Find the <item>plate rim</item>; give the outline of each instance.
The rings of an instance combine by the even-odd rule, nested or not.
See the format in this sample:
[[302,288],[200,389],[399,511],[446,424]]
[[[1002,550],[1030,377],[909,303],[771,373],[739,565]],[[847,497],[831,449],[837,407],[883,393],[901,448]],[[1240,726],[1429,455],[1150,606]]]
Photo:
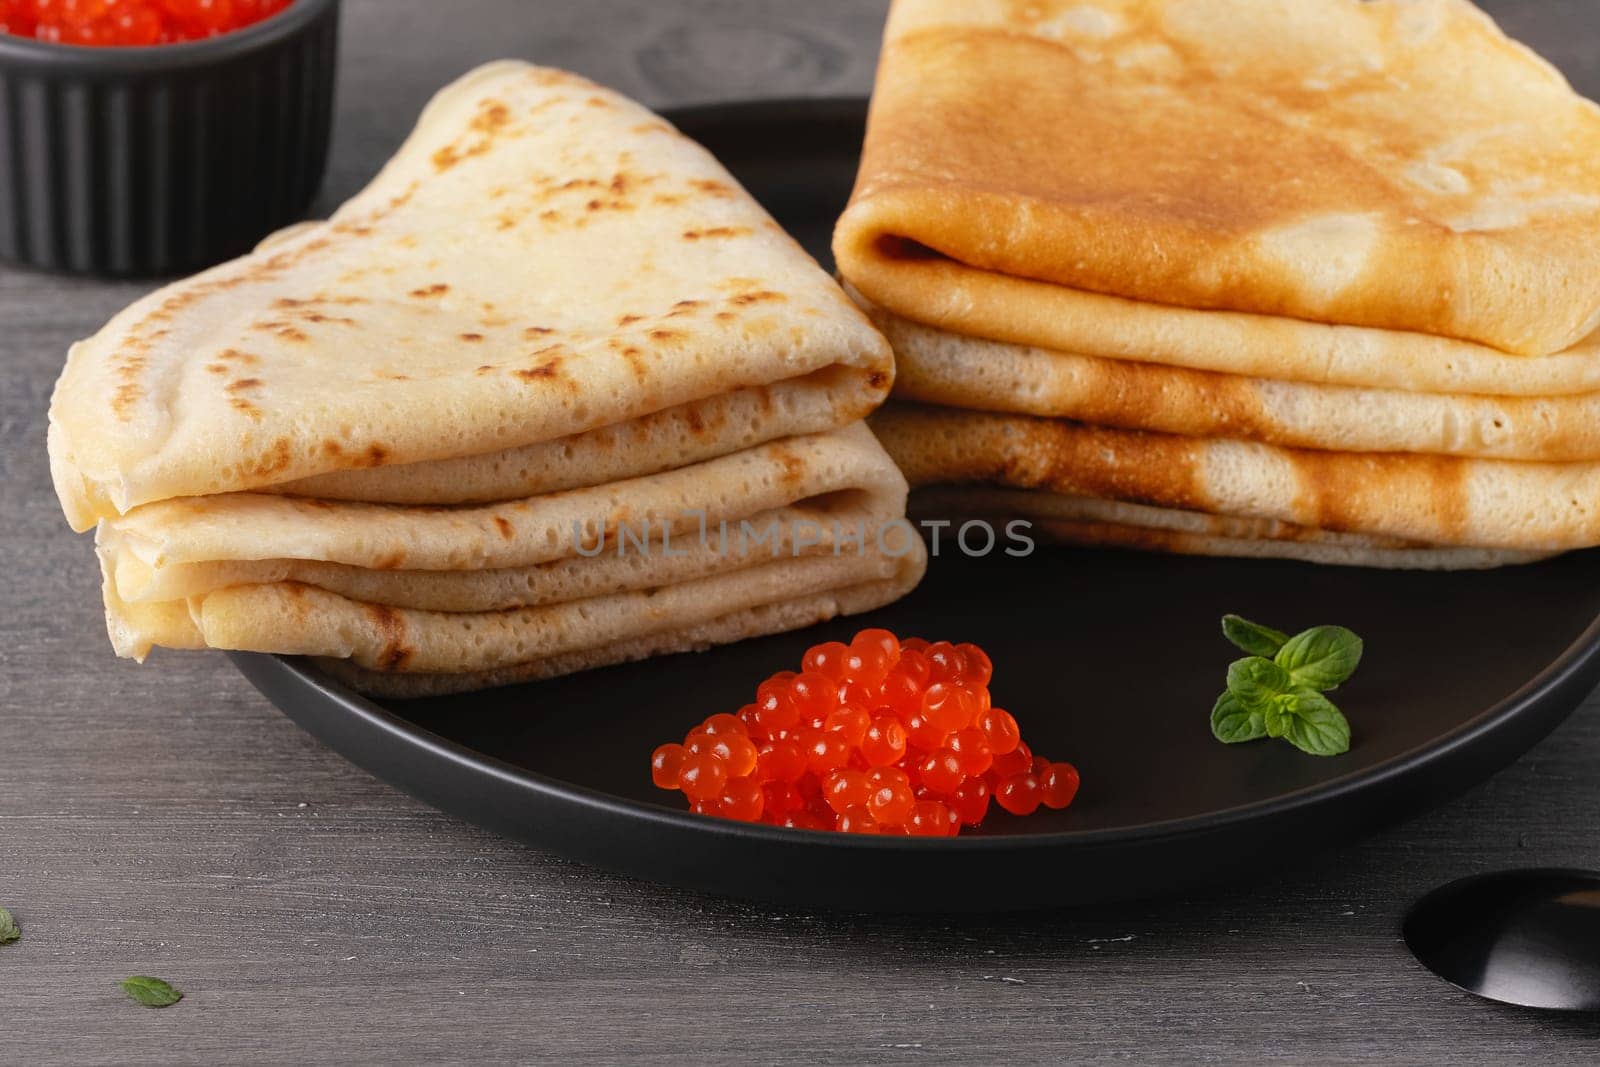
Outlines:
[[[896,836],[843,834],[740,822],[632,799],[518,766],[430,731],[338,681],[305,658],[228,650],[229,660],[284,714],[312,733],[309,726],[267,691],[260,678],[273,673],[316,695],[321,703],[384,733],[418,755],[455,764],[472,773],[496,778],[549,800],[578,805],[593,814],[657,824],[675,831],[739,838],[770,845],[923,852],[1045,851],[1139,844],[1237,829],[1241,825],[1332,805],[1354,794],[1378,789],[1436,762],[1476,747],[1490,735],[1531,714],[1576,685],[1587,695],[1600,681],[1600,617],[1600,612],[1550,663],[1513,692],[1488,705],[1450,731],[1369,766],[1277,796],[1204,813],[1119,827],[931,839]],[[703,103],[664,109],[658,113],[676,127],[733,121],[865,122],[869,99],[855,94],[809,97],[784,96]],[[1582,695],[1538,736],[1542,737],[1582,705]],[[328,744],[343,758],[364,768],[368,764],[341,748]],[[1497,764],[1497,770],[1520,758],[1527,748],[1519,748]]]

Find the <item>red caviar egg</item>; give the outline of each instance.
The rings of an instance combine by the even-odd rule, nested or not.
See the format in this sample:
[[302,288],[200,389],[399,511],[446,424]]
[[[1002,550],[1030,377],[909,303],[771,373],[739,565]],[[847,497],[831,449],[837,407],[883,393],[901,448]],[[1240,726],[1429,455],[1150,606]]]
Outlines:
[[660,746],[651,754],[652,782],[659,788],[672,789],[679,789],[679,773],[688,754],[687,750],[680,744],[668,743]]
[[689,755],[684,761],[679,771],[679,787],[690,800],[709,801],[720,795],[729,778],[722,762],[709,754]]
[[1030,815],[1040,806],[1041,801],[1039,780],[1030,772],[1013,775],[1002,780],[994,792],[994,800],[1005,810],[1015,815]]
[[689,732],[682,744],[660,745],[651,755],[651,780],[661,788],[682,790],[692,812],[795,828],[932,837],[953,836],[984,821],[992,802],[1016,816],[1071,805],[1079,785],[1074,766],[1037,757],[1022,739],[1014,717],[991,704],[988,685],[994,675],[990,658],[976,645],[897,638],[886,629],[861,630],[850,643],[826,642],[807,650],[799,672],[779,671],[759,685],[754,700],[734,713],[715,713]]
[[1070,806],[1077,792],[1079,785],[1079,774],[1071,763],[1057,762],[1049,765],[1045,774],[1040,780],[1042,802],[1046,807],[1057,810]]
[[959,759],[955,753],[947,748],[941,748],[927,757],[918,766],[922,783],[934,793],[944,795],[952,793],[965,779]]
[[871,723],[871,718],[868,712],[859,706],[847,705],[829,713],[824,721],[823,730],[839,733],[852,749],[859,748]]
[[982,778],[968,777],[954,790],[949,799],[950,806],[957,814],[961,822],[970,825],[980,824],[987,813],[991,797],[991,791],[988,782]]
[[746,776],[729,780],[720,795],[718,813],[726,818],[744,821],[758,821],[763,813],[765,797],[761,785]]
[[779,739],[763,745],[758,753],[757,769],[765,781],[795,782],[807,771],[807,755],[796,742],[786,739]]
[[704,733],[713,735],[726,734],[733,734],[746,735],[748,730],[745,724],[735,715],[724,713],[719,713],[708,717],[702,725],[701,729]]
[[907,752],[908,738],[905,724],[890,715],[881,715],[873,719],[861,741],[859,750],[867,763],[872,766],[886,766],[897,763]]
[[812,647],[802,659],[802,671],[814,673],[839,681],[844,678],[844,660],[849,651],[849,647],[839,642],[829,642]]
[[1014,718],[1007,712],[1002,709],[991,707],[979,717],[978,725],[994,754],[999,756],[1013,751],[1020,740],[1020,731]]
[[952,735],[948,740],[948,748],[957,756],[963,775],[976,776],[986,773],[992,765],[994,757],[993,752],[980,729],[975,726],[969,726]]

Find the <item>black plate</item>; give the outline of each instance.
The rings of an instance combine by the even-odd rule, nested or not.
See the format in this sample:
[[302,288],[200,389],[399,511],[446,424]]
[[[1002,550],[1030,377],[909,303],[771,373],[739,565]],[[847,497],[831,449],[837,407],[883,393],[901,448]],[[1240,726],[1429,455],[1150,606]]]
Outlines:
[[[1114,552],[1042,549],[1027,560],[941,555],[916,593],[887,609],[802,632],[470,696],[378,704],[347,691],[303,661],[236,653],[237,666],[296,722],[356,763],[445,810],[530,843],[634,876],[725,894],[860,910],[993,910],[1157,894],[1261,869],[1373,829],[1449,797],[1513,760],[1572,711],[1600,679],[1600,552],[1581,553],[1529,567],[1463,574],[1392,573],[1273,562],[1193,559]],[[1038,752],[1079,765],[1083,788],[1073,808],[1017,820],[996,811],[980,832],[947,841],[796,832],[693,816],[648,781],[647,754],[714,710],[735,710],[771,671],[796,664],[805,646],[873,624],[907,634],[981,643],[996,661],[995,700],[1015,712]],[[1276,741],[1224,747],[1209,736],[1208,714],[1234,650],[1219,637],[1218,618],[1231,610],[1288,630],[1330,621],[1350,626],[1367,638],[1367,660],[1337,698],[1355,725],[1352,751],[1334,759],[1307,757]],[[828,234],[852,183],[865,105],[851,102],[761,103],[681,112],[670,117],[718,155],[783,224],[825,262]]]

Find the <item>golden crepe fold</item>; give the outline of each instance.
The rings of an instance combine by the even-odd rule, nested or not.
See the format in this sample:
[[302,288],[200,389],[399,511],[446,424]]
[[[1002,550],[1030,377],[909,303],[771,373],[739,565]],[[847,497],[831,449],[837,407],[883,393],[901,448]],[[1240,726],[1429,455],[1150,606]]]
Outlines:
[[1121,430],[1060,420],[893,403],[874,415],[869,424],[914,488],[930,485],[985,484],[1127,502],[1220,516],[1275,520],[1324,531],[1355,533],[1435,546],[1454,545],[1546,554],[1600,544],[1600,463],[1534,463],[1392,453],[1346,453],[1284,448],[1260,443]]
[[297,227],[256,252],[150,294],[72,350],[53,397],[49,443],[57,492],[75,529],[152,501],[259,488],[337,471],[485,455],[577,434],[737,390],[801,379],[833,366],[858,370],[853,406],[869,408],[889,387],[891,356],[882,340],[825,274],[707,152],[639,105],[574,75],[505,61],[480,68],[438,93],[399,152],[370,185],[323,223]]
[[863,314],[710,155],[639,105],[573,75],[506,61],[477,69],[439,93],[391,163],[328,221],[290,227],[245,256],[143,298],[71,352],[51,403],[51,470],[69,523],[96,533],[108,632],[118,654],[142,659],[153,647],[231,649],[317,657],[363,690],[398,695],[457,692],[763,634],[877,606],[904,594],[922,577],[926,553],[904,518],[906,483],[861,420],[887,396],[893,353]]
[[[890,13],[857,187],[839,228],[836,250],[842,273],[873,301],[914,318],[937,299],[881,280],[930,255],[984,277],[984,315],[1030,299],[1023,280],[1177,307],[1226,310],[1456,338],[1521,355],[1542,356],[1572,347],[1600,325],[1600,108],[1574,93],[1561,75],[1464,0],[897,0]],[[1007,338],[1098,355],[1084,346],[1041,338]]]

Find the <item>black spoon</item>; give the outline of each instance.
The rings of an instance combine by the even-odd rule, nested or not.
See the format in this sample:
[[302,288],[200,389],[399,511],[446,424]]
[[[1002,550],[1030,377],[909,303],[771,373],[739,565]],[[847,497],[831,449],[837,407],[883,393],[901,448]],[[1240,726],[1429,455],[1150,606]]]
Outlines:
[[1527,869],[1497,872],[1458,880],[1431,892],[1415,904],[1403,922],[1402,932],[1409,949],[1431,971],[1462,990],[1491,1000],[1534,1008],[1591,1012],[1600,1011],[1600,873],[1573,869]]

